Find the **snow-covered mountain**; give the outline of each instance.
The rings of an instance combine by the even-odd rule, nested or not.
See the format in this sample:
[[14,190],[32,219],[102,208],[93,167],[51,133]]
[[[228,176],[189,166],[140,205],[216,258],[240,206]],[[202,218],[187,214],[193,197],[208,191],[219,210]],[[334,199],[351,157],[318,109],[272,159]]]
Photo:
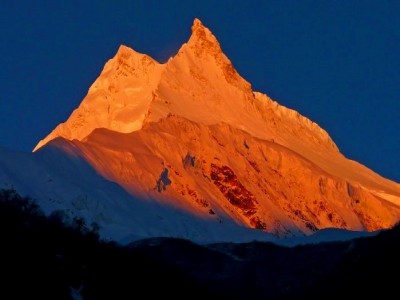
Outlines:
[[90,88],[86,97],[65,123],[59,125],[35,147],[33,154],[13,153],[3,150],[0,159],[0,184],[14,187],[38,199],[47,212],[61,210],[70,215],[77,214],[100,224],[104,236],[124,241],[153,236],[179,236],[201,241],[272,239],[276,236],[297,236],[332,227],[344,229],[369,231],[390,227],[400,219],[400,185],[380,176],[359,163],[349,160],[342,155],[326,131],[297,112],[282,106],[262,93],[253,91],[250,84],[238,74],[230,61],[224,54],[215,36],[197,18],[193,23],[191,36],[174,57],[162,64],[125,46],[121,46],[114,58],[108,61],[100,75]]

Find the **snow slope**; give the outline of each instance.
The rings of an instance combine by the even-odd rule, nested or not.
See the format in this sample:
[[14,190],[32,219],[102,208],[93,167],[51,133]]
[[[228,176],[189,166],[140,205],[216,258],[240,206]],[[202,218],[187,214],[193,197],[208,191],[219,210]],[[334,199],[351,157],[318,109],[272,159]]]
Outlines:
[[197,242],[205,243],[225,241],[233,241],[242,242],[256,240],[276,240],[273,236],[241,226],[229,219],[206,219],[195,216],[177,207],[168,206],[150,197],[137,197],[127,193],[124,189],[98,175],[85,161],[75,146],[66,140],[57,139],[43,149],[33,154],[12,151],[0,148],[0,188],[14,188],[23,195],[28,195],[36,200],[46,214],[50,214],[55,211],[60,212],[68,218],[84,217],[88,226],[93,222],[100,224],[100,233],[103,238],[126,243],[140,239],[159,236],[187,238]]
[[134,197],[126,192],[117,185],[102,178],[90,167],[80,155],[80,151],[68,141],[57,139],[44,149],[34,154],[17,152],[0,148],[0,188],[14,188],[24,195],[29,195],[36,199],[47,215],[53,212],[62,212],[67,218],[84,217],[89,226],[93,221],[100,225],[100,233],[103,238],[117,241],[123,244],[128,244],[136,240],[160,236],[185,238],[204,244],[219,242],[249,242],[255,240],[268,241],[287,246],[295,246],[300,244],[315,243],[326,241],[345,240],[366,235],[368,233],[332,229],[319,231],[315,234],[306,237],[302,236],[280,239],[261,231],[250,229],[237,224],[228,217],[218,218],[200,218],[177,208],[173,208],[163,205],[153,199]]
[[147,55],[141,54],[127,47],[122,45],[113,59],[108,61],[99,77],[90,88],[88,93],[81,105],[73,112],[67,122],[59,124],[50,135],[38,143],[34,150],[36,150],[54,138],[61,136],[71,140],[76,139],[80,140],[86,137],[90,132],[96,128],[106,128],[120,132],[129,132],[140,129],[153,96],[152,93],[156,86],[160,77],[163,67]]
[[390,227],[400,218],[400,207],[377,196],[369,190],[326,172],[297,153],[277,143],[256,138],[245,132],[223,123],[212,125],[203,125],[178,116],[171,115],[156,122],[146,124],[141,130],[127,134],[118,133],[104,129],[96,129],[82,142],[76,140],[71,142],[90,164],[104,177],[119,184],[132,195],[150,196],[172,207],[178,207],[196,216],[208,219],[223,218],[228,217],[245,226],[261,229],[279,236],[309,234],[319,229],[332,227],[355,230],[374,230]]

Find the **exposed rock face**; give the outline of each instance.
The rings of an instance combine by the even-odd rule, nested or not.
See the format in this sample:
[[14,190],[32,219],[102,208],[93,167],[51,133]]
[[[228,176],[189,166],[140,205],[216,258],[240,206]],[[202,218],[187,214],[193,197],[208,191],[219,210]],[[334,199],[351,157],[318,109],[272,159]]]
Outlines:
[[245,188],[237,178],[233,171],[227,166],[222,166],[220,167],[214,164],[211,164],[211,178],[213,182],[218,188],[227,200],[234,206],[241,210],[242,213],[247,217],[254,215],[257,211],[256,206],[257,202],[253,194]]

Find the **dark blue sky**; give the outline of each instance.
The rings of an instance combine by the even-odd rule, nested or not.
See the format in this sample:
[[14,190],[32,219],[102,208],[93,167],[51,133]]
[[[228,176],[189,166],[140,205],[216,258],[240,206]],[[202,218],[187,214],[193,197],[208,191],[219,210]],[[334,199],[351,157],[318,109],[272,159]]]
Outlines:
[[148,1],[12,1],[4,0],[0,7],[0,145],[13,149],[29,151],[60,122],[65,120],[82,100],[91,84],[99,74],[105,62],[115,54],[119,44],[125,44],[162,62],[175,53],[188,38],[193,18],[198,17],[218,37],[224,51],[242,76],[252,83],[254,89],[266,93],[283,105],[294,108],[326,129],[345,155],[364,164],[385,176],[400,182],[400,54],[400,1]]

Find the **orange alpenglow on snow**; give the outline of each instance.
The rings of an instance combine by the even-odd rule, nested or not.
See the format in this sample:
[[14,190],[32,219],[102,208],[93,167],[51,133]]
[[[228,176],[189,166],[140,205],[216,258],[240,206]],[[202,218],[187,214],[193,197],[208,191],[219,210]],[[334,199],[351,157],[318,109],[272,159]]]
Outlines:
[[164,64],[122,45],[115,56],[107,62],[100,75],[90,88],[86,97],[65,123],[59,125],[35,147],[34,151],[55,143],[60,137],[66,140],[57,147],[80,155],[102,176],[119,185],[134,197],[154,200],[157,205],[165,205],[179,209],[199,218],[218,224],[228,219],[242,226],[259,229],[280,236],[309,234],[319,229],[332,227],[345,229],[370,231],[389,227],[400,220],[400,185],[384,178],[362,165],[343,156],[326,131],[310,120],[295,111],[280,105],[266,95],[252,90],[250,83],[240,76],[229,59],[224,55],[217,38],[196,18],[192,27],[192,35],[176,54]]

